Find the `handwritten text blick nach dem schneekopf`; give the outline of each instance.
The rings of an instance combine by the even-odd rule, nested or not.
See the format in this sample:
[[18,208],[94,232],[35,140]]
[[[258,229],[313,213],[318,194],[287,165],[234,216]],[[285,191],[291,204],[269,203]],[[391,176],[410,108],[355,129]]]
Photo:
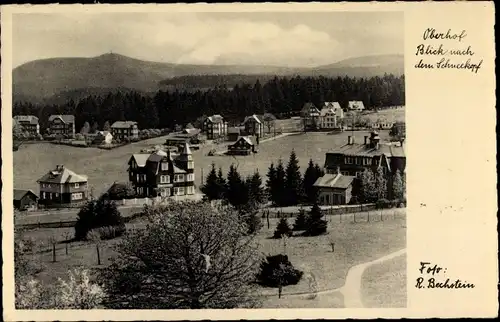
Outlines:
[[476,53],[473,51],[472,46],[465,43],[467,35],[466,29],[459,32],[453,32],[450,28],[445,32],[440,32],[433,28],[428,28],[424,31],[422,39],[429,43],[422,43],[417,46],[415,55],[420,58],[414,67],[418,69],[452,69],[472,71],[473,73],[477,73],[481,67],[483,59],[475,61],[473,59]]

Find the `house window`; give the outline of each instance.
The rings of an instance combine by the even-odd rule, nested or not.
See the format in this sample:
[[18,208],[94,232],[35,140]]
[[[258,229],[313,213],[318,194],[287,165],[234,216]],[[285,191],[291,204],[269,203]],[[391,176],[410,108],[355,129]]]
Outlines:
[[142,181],[145,182],[146,180],[146,174],[142,174]]
[[179,188],[178,187],[174,187],[174,195],[178,195],[179,193]]
[[58,198],[59,197],[59,193],[55,193],[55,197]]
[[161,170],[163,171],[167,171],[168,169],[168,163],[166,162],[162,162],[161,165]]
[[46,199],[46,193],[44,192],[42,192],[42,199]]
[[187,169],[194,169],[194,161],[188,161],[187,165]]
[[184,195],[185,194],[185,190],[184,187],[179,187],[178,193],[180,194],[178,195]]
[[183,182],[184,180],[184,175],[182,174],[177,174],[179,175],[175,175],[174,180],[174,182]]
[[160,183],[169,183],[169,176],[167,175],[161,175],[160,178]]
[[353,158],[351,157],[346,157],[345,159],[345,163],[348,164],[352,164],[353,162]]
[[74,186],[74,188],[79,188],[79,183],[75,183]]
[[136,181],[139,182],[140,182],[140,176],[138,173],[136,176]]
[[83,194],[81,193],[73,193],[72,196],[72,200],[81,200],[83,198]]
[[187,174],[187,180],[185,180],[189,182],[194,181],[194,174]]

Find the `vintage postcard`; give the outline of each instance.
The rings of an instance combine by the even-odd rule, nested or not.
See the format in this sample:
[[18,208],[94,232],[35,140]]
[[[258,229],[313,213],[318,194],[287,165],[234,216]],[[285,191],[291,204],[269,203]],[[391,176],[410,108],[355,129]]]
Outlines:
[[86,320],[315,319],[445,317],[496,317],[498,309],[495,76],[494,3],[474,2],[367,3],[308,3],[125,5],[19,5],[1,6],[3,307],[5,321]]

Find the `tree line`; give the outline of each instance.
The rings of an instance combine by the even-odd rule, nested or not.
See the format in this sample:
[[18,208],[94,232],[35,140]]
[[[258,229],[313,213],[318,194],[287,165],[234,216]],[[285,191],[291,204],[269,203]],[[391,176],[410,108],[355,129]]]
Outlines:
[[326,101],[338,101],[345,109],[349,100],[359,100],[364,102],[366,108],[373,109],[384,106],[405,105],[405,80],[404,76],[386,75],[382,77],[360,78],[339,77],[335,78],[323,77],[274,77],[263,84],[258,80],[254,83],[235,84],[231,89],[225,85],[217,86],[207,90],[191,90],[159,91],[151,95],[130,91],[118,91],[104,95],[90,95],[78,101],[70,100],[63,104],[35,104],[22,101],[14,102],[13,115],[34,115],[39,117],[41,129],[47,128],[48,117],[53,114],[70,114],[75,116],[76,129],[81,129],[87,121],[92,127],[95,122],[101,129],[106,121],[131,120],[137,121],[140,128],[173,128],[177,124],[187,124],[208,115],[221,114],[231,123],[240,123],[246,115],[259,114],[266,112],[272,113],[279,117],[286,117],[294,113],[298,113],[306,102],[311,102],[319,107]]

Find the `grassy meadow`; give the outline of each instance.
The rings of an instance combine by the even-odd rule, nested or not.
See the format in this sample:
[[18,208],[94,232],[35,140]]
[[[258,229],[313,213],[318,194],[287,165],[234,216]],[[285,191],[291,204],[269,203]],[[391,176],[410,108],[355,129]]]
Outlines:
[[[406,217],[404,209],[390,209],[383,212],[383,218],[380,217],[380,212],[371,212],[369,221],[366,213],[358,213],[354,222],[354,214],[339,216],[325,216],[328,221],[328,234],[315,237],[292,237],[287,240],[286,253],[295,267],[315,277],[319,291],[334,289],[342,287],[349,268],[355,265],[373,260],[406,247]],[[83,266],[93,269],[105,268],[115,254],[113,246],[120,238],[100,242],[101,265],[97,265],[96,245],[89,242],[76,242],[64,243],[63,241],[73,236],[74,228],[46,229],[37,229],[24,232],[24,237],[31,239],[38,245],[32,256],[34,262],[39,263],[44,267],[37,277],[45,283],[53,283],[60,277],[66,277],[67,271],[76,266]],[[315,299],[289,294],[305,293],[310,292],[308,283],[304,277],[297,285],[286,286],[283,290],[283,297],[278,300],[277,289],[259,287],[258,292],[263,301],[263,307],[270,308],[327,307],[342,307],[343,303],[342,296],[335,293],[319,294]],[[263,254],[276,254],[285,252],[282,240],[271,239],[277,224],[277,219],[271,218],[269,230],[265,219],[261,219],[264,226],[256,237]],[[386,269],[370,271],[368,282],[373,281],[378,282],[380,277],[391,272]],[[130,228],[141,228],[146,224],[139,219],[126,225]],[[52,248],[50,238],[58,240],[56,247],[56,262],[53,262]],[[367,284],[369,296],[374,288],[371,284]],[[385,287],[390,287],[392,281],[388,279]],[[287,220],[291,226],[295,219],[291,218]],[[331,242],[336,243],[332,252]],[[68,246],[68,255],[66,255],[66,246]]]
[[[96,148],[80,148],[46,143],[25,145],[13,154],[14,170],[14,187],[18,189],[33,189],[35,193],[39,191],[36,181],[48,171],[58,164],[63,164],[68,168],[79,174],[87,175],[89,179],[89,185],[94,189],[94,193],[99,195],[106,191],[115,181],[124,182],[128,181],[127,170],[127,163],[132,153],[139,153],[143,149],[162,144],[166,141],[164,136],[108,150],[104,150]],[[198,187],[201,183],[201,174],[206,177],[213,162],[226,173],[231,164],[236,164],[241,175],[250,175],[257,169],[262,176],[266,175],[269,165],[281,158],[286,163],[290,153],[294,149],[299,160],[299,164],[303,173],[310,158],[322,166],[325,159],[325,153],[345,144],[351,131],[336,134],[316,133],[300,133],[264,142],[258,146],[258,153],[248,156],[207,156],[208,152],[215,147],[209,144],[202,146],[199,150],[193,151],[196,171],[195,178]],[[354,135],[360,143],[365,135],[369,134],[365,131],[356,131]],[[381,138],[388,140],[389,136],[388,131],[380,131]]]

